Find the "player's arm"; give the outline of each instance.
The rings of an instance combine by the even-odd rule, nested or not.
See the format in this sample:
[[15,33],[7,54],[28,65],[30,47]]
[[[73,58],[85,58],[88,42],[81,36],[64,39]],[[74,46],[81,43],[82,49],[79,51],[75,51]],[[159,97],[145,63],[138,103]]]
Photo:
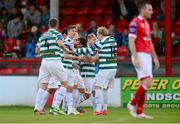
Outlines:
[[161,66],[160,65],[157,54],[156,54],[153,43],[152,44],[152,40],[150,43],[151,53],[155,66],[155,69],[157,69]]
[[93,55],[94,54],[93,50],[89,47],[85,47],[81,48],[75,49],[75,51],[77,54],[81,54],[85,55],[89,54]]
[[137,55],[135,43],[137,36],[137,23],[135,22],[131,22],[130,24],[128,37],[129,39],[129,43],[128,41],[129,47],[129,48],[134,59],[133,63],[136,68],[139,68],[140,66],[140,64],[139,59]]
[[75,56],[65,53],[64,54],[64,58],[66,59],[79,60],[82,58],[79,56]]
[[40,53],[40,45],[39,41],[41,38],[41,36],[38,40],[37,45],[36,43],[35,54],[39,55]]
[[[79,60],[80,56],[79,58],[78,54],[74,55],[72,55],[74,53],[71,51],[72,52],[68,52],[64,51],[64,58],[67,59],[75,60]],[[66,49],[70,51],[70,49],[71,49],[69,44],[65,42],[64,41],[63,45],[65,48]],[[71,53],[72,53],[72,54],[68,54]]]
[[90,63],[97,62],[99,61],[99,56],[98,52],[94,55],[96,56],[88,56],[86,57],[86,61]]
[[71,51],[64,46],[62,39],[62,35],[60,33],[56,35],[56,39],[58,46],[62,49],[64,49],[62,50],[66,53],[70,53]]
[[40,51],[38,47],[36,47],[35,50],[35,52],[37,55],[40,54]]
[[57,43],[60,48],[63,49],[64,52],[66,53],[70,53],[71,51],[66,48],[63,43],[62,40],[58,40]]
[[132,37],[129,37],[129,48],[133,57],[137,58],[137,54],[136,50],[135,43],[136,38]]

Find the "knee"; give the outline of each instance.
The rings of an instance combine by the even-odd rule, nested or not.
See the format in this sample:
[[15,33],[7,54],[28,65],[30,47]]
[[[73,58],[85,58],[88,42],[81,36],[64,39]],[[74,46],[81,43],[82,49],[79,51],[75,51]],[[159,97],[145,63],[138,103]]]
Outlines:
[[148,78],[144,80],[146,81],[142,84],[145,84],[148,89],[151,87],[152,83],[152,78]]

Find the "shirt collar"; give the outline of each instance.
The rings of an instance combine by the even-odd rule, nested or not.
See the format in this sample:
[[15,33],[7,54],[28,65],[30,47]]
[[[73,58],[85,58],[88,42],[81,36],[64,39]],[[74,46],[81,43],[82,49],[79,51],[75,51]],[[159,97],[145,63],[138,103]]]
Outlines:
[[73,40],[67,36],[66,39],[66,41],[70,41],[69,40],[72,42]]
[[106,36],[100,41],[103,42],[110,36]]
[[138,19],[140,19],[142,21],[147,21],[140,15],[139,14]]
[[145,19],[141,18],[143,17],[139,15],[138,18],[139,19],[142,21]]
[[58,32],[58,31],[52,28],[50,28],[49,31],[51,31]]

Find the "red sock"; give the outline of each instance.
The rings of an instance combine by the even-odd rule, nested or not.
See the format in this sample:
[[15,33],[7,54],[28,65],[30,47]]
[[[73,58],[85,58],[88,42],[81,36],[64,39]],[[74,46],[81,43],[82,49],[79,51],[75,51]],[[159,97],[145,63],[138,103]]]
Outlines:
[[138,89],[137,89],[135,94],[132,100],[131,101],[131,105],[136,105],[138,100],[140,100],[143,95],[144,97],[144,95],[146,91],[143,87],[142,84],[141,87],[140,85]]
[[144,94],[140,99],[139,101],[138,99],[137,106],[137,114],[139,114],[143,113],[143,109],[146,97],[146,94]]

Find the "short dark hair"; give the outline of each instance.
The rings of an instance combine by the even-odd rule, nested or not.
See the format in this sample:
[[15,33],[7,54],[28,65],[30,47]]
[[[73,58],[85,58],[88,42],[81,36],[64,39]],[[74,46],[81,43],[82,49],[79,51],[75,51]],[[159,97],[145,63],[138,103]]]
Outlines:
[[87,42],[86,38],[82,37],[81,37],[77,39],[79,40],[79,41],[82,46],[85,47],[87,46]]
[[54,28],[58,26],[58,19],[54,18],[51,18],[49,21],[49,26],[52,28]]
[[138,5],[138,11],[141,12],[141,10],[145,8],[146,6],[146,5],[150,4],[144,1],[142,3],[141,1]]
[[62,35],[65,34],[67,35],[67,28],[64,28],[62,31]]
[[69,25],[67,28],[67,32],[71,29],[77,28],[76,27],[76,25]]
[[20,14],[18,13],[14,15],[14,18],[20,18]]

